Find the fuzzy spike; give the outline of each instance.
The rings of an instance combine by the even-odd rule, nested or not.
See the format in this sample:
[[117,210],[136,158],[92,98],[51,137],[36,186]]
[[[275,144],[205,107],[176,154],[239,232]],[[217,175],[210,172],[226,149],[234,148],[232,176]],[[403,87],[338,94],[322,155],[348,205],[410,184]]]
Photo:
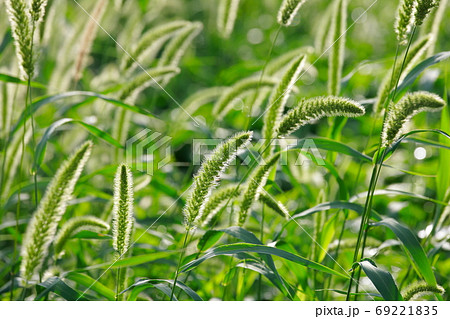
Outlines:
[[5,0],[6,8],[11,26],[12,35],[13,37],[20,70],[22,78],[26,80],[32,78],[34,74],[34,55],[32,51],[32,46],[33,38],[30,23],[31,17],[24,0]]
[[279,24],[283,26],[287,26],[291,25],[293,20],[295,16],[298,12],[300,8],[306,1],[307,0],[283,0],[283,2],[278,12],[278,14],[277,19]]
[[35,24],[42,22],[45,14],[45,9],[47,5],[47,0],[32,0],[30,10],[30,15]]
[[406,123],[415,115],[424,111],[440,111],[446,104],[442,98],[435,94],[427,92],[420,91],[405,95],[398,103],[391,106],[384,122],[382,134],[382,146],[387,147],[391,145],[399,139],[403,133],[403,129]]
[[397,35],[397,39],[401,45],[406,45],[408,40],[408,36],[410,33],[415,21],[416,4],[417,4],[416,0],[402,0],[398,8],[397,15],[395,22],[394,28]]
[[258,200],[261,192],[266,183],[268,176],[270,170],[277,164],[281,154],[277,153],[270,158],[256,169],[255,169],[249,177],[247,186],[245,188],[240,211],[238,217],[238,224],[243,225],[247,218],[248,212],[254,202]]
[[179,21],[173,21],[153,28],[149,30],[144,34],[142,36],[140,41],[134,49],[130,52],[131,58],[130,56],[126,56],[122,63],[122,70],[128,71],[136,66],[136,61],[141,61],[141,59],[149,57],[151,58],[154,57],[165,42],[185,27],[191,24],[189,21],[177,20]]
[[198,222],[204,227],[209,225],[211,221],[216,215],[227,201],[238,196],[239,194],[239,185],[230,185],[226,187],[218,190],[216,193],[212,194],[209,200],[205,206],[201,217]]
[[67,203],[71,197],[76,183],[80,175],[82,170],[90,155],[92,146],[92,142],[88,141],[81,146],[72,156],[61,165],[48,187],[36,211],[33,215],[25,233],[21,254],[22,258],[21,268],[21,275],[27,282],[39,272],[48,253],[48,249],[55,235],[57,226],[66,209]]
[[233,30],[237,15],[240,0],[220,0],[218,8],[217,25],[220,35],[224,38],[229,38]]
[[[178,33],[178,35],[173,38],[164,49],[158,62],[158,66],[162,67],[167,66],[178,67],[181,59],[194,39],[198,36],[203,28],[203,24],[199,22],[195,22],[185,28]],[[171,74],[163,78],[163,85],[165,85],[171,80]]]
[[340,86],[342,75],[342,71],[344,60],[345,50],[346,34],[347,22],[346,24],[347,16],[347,9],[348,5],[347,0],[336,0],[335,7],[332,15],[332,19],[330,27],[330,39],[331,47],[329,56],[328,77],[328,95],[339,95],[340,91]]
[[438,285],[436,286],[431,286],[425,282],[421,281],[413,284],[406,288],[402,292],[403,298],[405,301],[416,300],[422,296],[429,294],[441,294],[441,295],[445,293],[445,291],[443,287]]
[[279,137],[283,137],[290,134],[304,125],[308,124],[324,117],[344,116],[349,117],[355,117],[364,115],[366,110],[358,103],[349,99],[330,96],[331,97],[322,97],[314,98],[302,101],[299,105],[287,113],[282,119],[278,129],[277,136]]
[[439,6],[439,0],[417,0],[417,3],[415,15],[415,25],[420,26],[433,8]]
[[240,132],[230,138],[216,147],[210,157],[205,160],[201,166],[197,174],[194,178],[193,189],[187,200],[183,211],[185,218],[186,229],[191,229],[196,226],[203,213],[205,206],[210,199],[211,192],[217,185],[221,175],[232,161],[234,160],[238,153],[245,149],[246,145],[250,142],[252,136],[252,132]]
[[[264,117],[263,138],[265,141],[265,146],[271,146],[271,140],[276,137],[276,130],[281,118],[291,90],[295,83],[297,81],[305,63],[305,56],[302,55],[294,59],[283,76],[279,84],[273,90],[268,104],[269,108]],[[274,147],[268,147],[265,153],[266,156],[271,156]]]
[[134,78],[131,82],[127,83],[121,91],[119,98],[121,100],[134,101],[139,93],[143,91],[146,88],[152,85],[156,85],[156,82],[158,82],[165,76],[172,74],[176,74],[180,72],[179,68],[171,66],[166,66],[162,67],[158,67],[150,69],[140,74]]
[[279,201],[275,199],[271,196],[264,194],[266,193],[261,193],[258,200],[262,202],[265,205],[270,208],[281,216],[285,218],[287,220],[291,217],[287,208]]
[[114,181],[114,187],[113,208],[112,212],[113,218],[112,228],[113,238],[113,247],[120,256],[124,255],[128,250],[130,248],[134,222],[133,211],[133,181],[131,172],[129,168],[126,164],[121,164],[117,169]]

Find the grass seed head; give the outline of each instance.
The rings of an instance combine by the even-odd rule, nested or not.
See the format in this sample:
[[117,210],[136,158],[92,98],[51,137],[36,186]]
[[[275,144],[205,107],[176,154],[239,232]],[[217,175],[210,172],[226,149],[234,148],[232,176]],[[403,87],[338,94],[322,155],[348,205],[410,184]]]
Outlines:
[[287,26],[291,25],[294,18],[298,12],[300,8],[306,1],[307,0],[283,0],[283,2],[279,10],[277,18],[279,24],[283,26]]
[[133,181],[131,172],[129,168],[126,164],[121,164],[117,169],[114,181],[113,209],[112,212],[113,220],[112,224],[113,242],[113,247],[120,256],[124,255],[128,250],[130,246],[134,223],[133,208]]
[[385,119],[381,136],[382,138],[382,146],[387,147],[391,145],[399,139],[403,133],[404,126],[413,116],[421,112],[426,111],[432,112],[441,110],[446,104],[444,100],[435,94],[427,92],[420,91],[418,92],[410,93],[406,95],[397,103],[391,105]]
[[238,217],[238,223],[240,226],[244,224],[247,218],[248,213],[250,209],[254,202],[258,200],[261,193],[266,183],[270,170],[277,164],[281,154],[276,152],[272,157],[265,161],[257,168],[254,171],[249,177],[248,182],[245,188],[240,211]]
[[189,196],[183,209],[185,220],[186,228],[190,229],[196,226],[203,213],[205,206],[210,199],[212,190],[217,186],[221,175],[240,152],[244,150],[246,146],[250,141],[252,137],[252,132],[241,132],[236,134],[217,146],[212,153],[202,164],[197,174],[194,178],[193,189]]
[[22,278],[28,281],[38,274],[48,253],[48,249],[54,238],[58,224],[66,209],[68,201],[70,200],[77,180],[90,155],[92,146],[92,142],[88,141],[81,146],[70,158],[63,163],[56,173],[49,185],[36,211],[32,216],[25,234],[21,253],[22,259],[20,270]]
[[300,127],[313,122],[324,117],[344,116],[347,117],[357,117],[365,114],[365,109],[358,103],[349,99],[331,96],[327,97],[319,97],[301,101],[298,106],[287,113],[282,119],[278,128],[277,135],[279,137],[283,137],[288,135],[300,128]]
[[416,0],[402,0],[398,8],[397,14],[394,27],[395,31],[398,40],[401,45],[406,45],[408,40],[408,36],[410,33],[415,21],[415,17],[417,2]]

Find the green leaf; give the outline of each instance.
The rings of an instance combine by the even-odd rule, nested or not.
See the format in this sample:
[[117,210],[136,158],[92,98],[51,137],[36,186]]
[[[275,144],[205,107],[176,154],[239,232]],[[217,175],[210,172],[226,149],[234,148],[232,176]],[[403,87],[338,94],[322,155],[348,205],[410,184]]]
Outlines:
[[378,268],[368,260],[365,260],[358,263],[363,270],[374,285],[378,291],[386,301],[398,301],[403,299],[391,274],[388,272]]
[[123,146],[109,134],[101,130],[96,127],[86,123],[82,121],[69,118],[64,118],[59,120],[58,120],[50,125],[45,132],[41,140],[37,146],[35,154],[36,160],[36,168],[39,168],[43,161],[44,160],[47,143],[48,141],[56,130],[56,129],[65,124],[70,123],[76,123],[84,127],[88,132],[97,137],[118,148],[123,148]]
[[264,276],[276,287],[281,291],[282,291],[284,294],[287,286],[292,297],[293,295],[294,297],[295,291],[287,282],[282,279],[282,286],[280,286],[280,277],[276,275],[273,271],[263,264],[259,262],[252,260],[247,260],[243,263],[239,263],[236,267],[238,267],[248,269],[259,273]]
[[402,94],[408,87],[412,85],[417,78],[425,69],[442,61],[450,57],[450,51],[444,51],[446,52],[441,52],[433,56],[428,58],[420,63],[409,72],[404,79],[397,89],[396,100],[397,102],[401,98]]
[[[311,208],[296,214],[291,217],[291,219],[296,219],[305,217],[313,214],[317,212],[324,211],[332,209],[346,209],[354,211],[360,215],[364,212],[364,207],[358,204],[354,203],[339,201],[335,201],[333,202],[327,202],[319,204]],[[377,221],[381,221],[382,217],[374,211],[372,211],[371,218]]]
[[35,301],[43,300],[48,293],[52,292],[58,295],[68,301],[89,300],[85,297],[81,297],[80,298],[81,294],[70,287],[59,278],[57,277],[52,277],[44,282],[38,284],[38,286],[46,288],[35,297]]
[[75,272],[73,272],[65,275],[65,279],[66,278],[86,287],[90,287],[88,288],[96,292],[107,299],[111,301],[115,301],[115,292],[110,289],[102,284],[98,281],[84,274]]
[[160,259],[164,259],[176,253],[177,252],[169,251],[163,251],[159,252],[156,252],[149,254],[124,258],[116,262],[112,267],[113,268],[126,267],[139,265],[145,263],[154,261]]
[[336,215],[335,213],[332,217],[325,221],[325,223],[322,228],[319,237],[319,243],[321,248],[319,251],[318,259],[316,260],[321,263],[327,254],[328,248],[334,237],[336,228],[337,213]]
[[[24,85],[28,85],[28,81],[24,81],[19,78],[9,75],[0,73],[0,81],[3,82],[10,83],[14,83]],[[46,89],[46,86],[43,84],[37,82],[31,81],[30,84],[30,86],[35,88]]]
[[[80,96],[81,97],[90,97],[94,99],[98,98],[115,105],[130,111],[152,117],[154,117],[151,113],[143,109],[136,106],[130,105],[105,95],[93,92],[87,91],[71,91],[53,95],[42,96],[38,98],[33,101],[30,107],[33,114],[37,111],[43,106],[63,99]],[[23,111],[15,125],[12,131],[11,136],[19,129],[30,116],[28,109]]]
[[181,272],[185,272],[196,267],[210,258],[222,255],[231,255],[239,253],[246,253],[251,252],[261,254],[267,254],[277,256],[291,261],[309,268],[344,278],[349,278],[349,277],[325,266],[294,254],[272,247],[261,245],[242,243],[235,243],[237,244],[222,245],[209,250],[206,254],[201,257],[186,264],[181,268]]
[[72,236],[71,238],[86,239],[95,239],[106,240],[110,240],[112,236],[107,234],[100,233],[87,230],[83,230],[78,233]]
[[414,265],[418,274],[422,276],[429,285],[433,286],[437,285],[436,279],[433,272],[429,261],[420,243],[417,238],[412,231],[395,220],[391,218],[386,218],[372,225],[374,226],[383,226],[387,227],[393,231],[398,238],[402,243],[404,247],[409,254],[412,259]]
[[197,245],[197,249],[201,252],[202,252],[209,249],[210,248],[219,241],[223,234],[223,232],[222,231],[212,230],[208,230],[199,240],[198,244]]
[[[129,287],[121,293],[123,293],[129,290],[134,290],[138,288],[139,293],[135,294],[128,299],[130,300],[134,300],[140,292],[147,288],[154,287],[158,284],[165,283],[169,284],[173,287],[173,280],[159,279],[144,279],[137,282]],[[183,283],[178,280],[176,286],[182,290],[190,297],[195,301],[203,301],[201,297],[194,291]],[[170,289],[168,296],[170,296]]]
[[[272,257],[266,254],[261,254],[260,256],[263,261],[267,264],[269,270],[273,273],[275,277],[271,278],[277,282],[277,286],[284,294],[288,296],[292,299],[295,292],[289,285],[286,285],[284,279],[279,275]],[[233,226],[228,228],[219,230],[216,232],[224,233],[250,244],[263,245],[263,243],[252,233],[240,227],[236,226]]]
[[[436,200],[432,198],[418,194],[398,190],[384,189],[380,189],[375,191],[373,195],[374,196],[390,195],[399,196],[405,196],[420,199],[422,200],[434,202],[434,203],[446,206],[449,204],[447,203],[442,201]],[[367,192],[363,192],[358,194],[357,194],[350,198],[348,202],[353,202],[359,199],[365,199],[367,196]]]
[[363,154],[356,150],[340,142],[335,141],[330,139],[322,138],[312,138],[307,140],[314,142],[315,146],[319,149],[330,151],[350,156],[357,160],[364,162],[372,162],[372,158],[368,156]]
[[89,270],[105,268],[109,268],[114,269],[124,267],[135,266],[154,261],[161,259],[165,259],[170,256],[177,253],[176,251],[162,251],[160,252],[156,252],[149,254],[142,255],[129,257],[118,260],[113,263],[109,262],[93,265],[85,268],[79,269],[76,271]]

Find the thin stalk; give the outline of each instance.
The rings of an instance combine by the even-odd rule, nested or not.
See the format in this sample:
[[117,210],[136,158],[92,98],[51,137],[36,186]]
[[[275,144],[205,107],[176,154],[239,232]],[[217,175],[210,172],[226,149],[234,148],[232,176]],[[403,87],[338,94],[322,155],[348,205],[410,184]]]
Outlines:
[[[416,31],[416,26],[414,26],[410,36],[405,54],[402,63],[400,71],[399,76],[396,80],[395,87],[392,96],[392,98],[387,101],[388,105],[386,111],[384,115],[384,120],[388,114],[389,108],[389,102],[394,101],[397,93],[398,86],[402,72],[403,72],[405,64],[412,42],[414,36]],[[378,167],[376,173],[373,188],[370,195],[369,207],[369,211],[371,210],[373,199],[373,195],[375,191],[377,182],[380,174],[385,156],[387,152],[387,149],[384,150],[379,163],[377,163]],[[366,240],[367,238],[369,225],[368,224],[370,215],[370,211],[366,217],[366,221],[363,234],[363,241],[361,250],[361,254],[360,258],[364,258],[364,252],[366,244]],[[358,268],[356,290],[358,293],[359,286],[358,284],[361,272],[361,268]],[[381,142],[378,148],[378,152],[379,154]],[[355,295],[355,302],[357,299],[358,295]]]
[[[17,202],[15,218],[16,226],[15,224],[16,232],[14,239],[13,263],[13,268],[17,257],[17,234],[19,234],[19,226],[18,222],[20,217],[21,201],[20,197],[21,197],[22,185],[21,181],[23,164],[25,151],[26,124],[26,119],[23,127],[22,148],[22,152],[18,170],[19,176],[19,187],[17,195]],[[26,288],[26,284],[22,291],[22,299],[24,301]],[[14,287],[14,275],[12,275],[11,277],[12,291]],[[25,101],[27,102],[28,100],[29,88],[27,88]],[[14,274],[14,268],[13,269],[12,268]],[[30,84],[30,81],[27,82]]]
[[182,260],[186,251],[187,239],[189,235],[190,230],[188,229],[187,229],[184,237],[183,246],[180,256],[175,274],[174,280],[172,288],[170,297],[170,301],[174,300],[173,299],[174,293],[176,286],[179,274],[179,268],[180,270]]
[[[380,157],[381,145],[380,141],[376,154],[378,160],[373,169],[367,197],[365,203],[363,214],[361,218],[361,223],[354,255],[353,264],[363,257],[368,233],[370,215],[372,207],[373,197],[386,153],[388,149],[384,149]],[[394,90],[385,103],[385,107],[384,120],[385,120],[389,110],[389,103],[394,100],[397,93],[398,86],[405,64],[408,53],[417,27],[415,25],[410,36],[405,54],[402,63],[398,78],[396,79]],[[358,292],[359,286],[359,280],[361,273],[361,268],[359,268],[356,275],[356,280],[355,279],[355,271],[352,272],[347,293],[346,300],[350,300],[350,295],[353,281],[356,281],[356,292]],[[394,74],[396,62],[394,64],[392,75]],[[396,59],[397,61],[398,47],[397,45]],[[357,299],[357,295],[355,295],[355,302]],[[359,253],[360,247],[361,249],[361,253]],[[392,83],[392,76],[391,81]]]
[[[35,153],[36,143],[35,138],[35,134],[34,117],[32,109],[31,83],[31,75],[29,73],[27,83],[27,95],[30,100],[26,99],[27,106],[28,112],[30,116],[32,133],[32,147],[33,167],[32,171],[34,183],[35,207],[36,209],[38,205],[38,199],[37,176],[37,163]],[[34,39],[34,35],[36,28],[34,19],[32,23],[32,28],[31,39]],[[33,55],[34,45],[34,41],[31,41],[30,55]]]
[[[119,267],[116,272],[116,282],[115,297],[115,301],[118,301],[119,291],[120,274],[120,270],[121,268]],[[119,260],[120,262],[120,257]]]

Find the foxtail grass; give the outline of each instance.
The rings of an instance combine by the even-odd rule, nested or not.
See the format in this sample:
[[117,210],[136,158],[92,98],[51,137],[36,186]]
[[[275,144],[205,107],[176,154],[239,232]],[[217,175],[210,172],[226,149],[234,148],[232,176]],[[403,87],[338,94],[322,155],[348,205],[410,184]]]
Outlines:
[[[181,30],[175,37],[173,37],[164,49],[158,62],[158,67],[167,66],[178,67],[181,59],[186,52],[192,42],[200,33],[203,28],[203,24],[199,22],[195,22]],[[169,74],[163,78],[162,83],[163,86],[167,84],[173,76],[173,74]]]
[[239,185],[230,185],[218,190],[214,193],[211,196],[204,208],[202,216],[199,220],[199,224],[203,227],[208,226],[217,214],[221,209],[223,205],[227,203],[231,199],[236,198],[239,194]]
[[406,301],[417,300],[421,297],[432,294],[444,294],[445,292],[444,288],[438,285],[436,286],[432,286],[428,284],[425,282],[418,282],[412,284],[403,290],[402,293],[403,299]]
[[329,32],[331,39],[330,41],[331,47],[329,55],[328,74],[328,95],[339,95],[341,85],[342,71],[344,60],[346,36],[346,31],[347,23],[346,25],[347,15],[347,0],[336,0],[334,6],[335,6],[332,15],[332,19]]
[[238,11],[240,0],[219,0],[218,10],[217,17],[217,25],[219,33],[223,38],[229,38],[234,28],[235,23]]
[[259,196],[258,200],[265,205],[270,208],[275,212],[286,219],[287,221],[290,217],[289,210],[286,208],[284,204],[264,192],[261,192]]
[[107,0],[99,0],[96,4],[83,32],[83,34],[77,56],[76,56],[74,72],[73,76],[75,84],[79,81],[86,66],[88,57],[91,51],[94,40],[98,29],[98,25],[101,21],[106,8]]
[[281,119],[276,136],[279,137],[283,137],[288,135],[300,128],[300,127],[313,122],[324,117],[333,117],[337,116],[354,117],[365,115],[365,109],[358,103],[349,99],[330,96],[331,97],[319,97],[301,101],[298,106],[295,107],[291,110]]
[[34,74],[34,56],[32,48],[33,44],[33,36],[32,32],[30,11],[28,9],[27,3],[23,0],[5,0],[9,21],[10,21],[12,34],[16,51],[16,55],[18,60],[21,77],[26,80],[31,79]]
[[53,240],[55,235],[57,226],[66,209],[68,202],[72,195],[76,183],[86,162],[91,154],[92,142],[86,142],[67,160],[61,165],[48,187],[36,211],[32,216],[24,237],[21,255],[22,259],[20,268],[21,272],[21,276],[27,283],[37,275],[41,271],[44,260],[47,256],[49,247]]
[[270,156],[273,150],[271,140],[276,137],[276,130],[281,118],[291,90],[295,83],[297,81],[305,63],[305,56],[302,55],[294,59],[283,76],[280,82],[274,89],[269,99],[268,105],[269,105],[264,117],[263,138],[266,142],[265,146],[269,147],[265,153],[265,157]]
[[424,22],[420,30],[420,35],[424,36],[428,34],[432,36],[432,41],[428,48],[427,52],[427,56],[432,56],[435,52],[435,48],[439,33],[440,28],[443,20],[445,11],[448,5],[448,0],[440,0],[439,6],[434,8],[430,13],[428,18]]
[[210,199],[211,193],[212,191],[217,185],[221,175],[241,151],[243,151],[252,138],[252,132],[241,132],[231,137],[226,141],[217,146],[212,153],[203,163],[194,179],[192,192],[190,194],[183,209],[183,213],[185,217],[185,221],[186,229],[189,230],[195,227],[202,216],[205,206]]
[[[128,166],[122,163],[117,169],[114,181],[114,193],[113,198],[112,223],[113,247],[117,254],[117,259],[121,259],[124,255],[128,253],[131,247],[131,243],[134,225],[134,217],[133,213],[134,209],[133,188],[133,181],[131,172]],[[116,281],[116,300],[122,300],[123,295],[119,293],[125,289],[127,277],[127,269],[118,267]]]
[[400,45],[406,45],[408,41],[408,35],[410,34],[415,21],[416,4],[417,0],[401,0],[400,4],[398,9],[394,27],[395,32],[397,35],[397,39]]
[[276,153],[268,159],[262,163],[259,167],[257,167],[249,177],[247,185],[245,187],[241,204],[240,210],[238,216],[238,223],[241,227],[245,223],[250,209],[254,202],[258,200],[261,193],[267,181],[268,176],[271,169],[277,164],[280,157],[280,153]]
[[435,94],[421,91],[407,94],[397,103],[391,106],[383,124],[383,129],[381,135],[382,147],[387,147],[393,144],[402,136],[405,125],[413,116],[421,112],[427,111],[430,112],[440,111],[446,104],[444,100]]
[[439,4],[440,0],[417,0],[417,2],[415,14],[415,25],[418,26],[422,25],[425,19],[433,8],[439,6]]
[[283,2],[278,12],[277,20],[279,24],[283,26],[287,26],[291,25],[294,18],[298,12],[300,8],[306,1],[307,0],[283,0]]
[[[137,44],[135,48],[131,50],[130,55],[125,56],[122,62],[121,69],[127,71],[136,67],[138,62],[143,63],[142,59],[152,60],[156,55],[165,42],[191,23],[187,21],[177,20],[152,28],[142,35],[140,40]],[[149,61],[145,62],[149,64]]]

